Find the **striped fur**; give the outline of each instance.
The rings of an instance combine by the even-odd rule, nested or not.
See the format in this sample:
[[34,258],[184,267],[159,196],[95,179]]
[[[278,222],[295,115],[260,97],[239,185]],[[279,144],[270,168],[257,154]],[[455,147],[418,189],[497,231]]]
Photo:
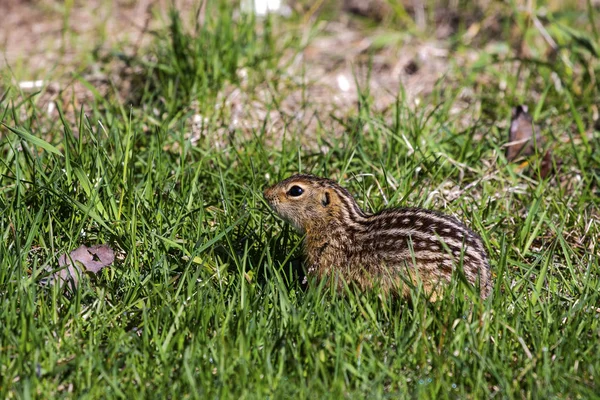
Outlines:
[[461,266],[467,280],[474,285],[479,284],[481,297],[486,298],[491,292],[491,273],[485,249],[480,237],[455,218],[434,211],[415,208],[387,209],[375,214],[366,213],[361,209],[348,191],[332,180],[309,175],[298,174],[266,189],[264,195],[268,203],[278,215],[306,235],[304,245],[309,273],[321,278],[337,275],[347,281],[354,281],[364,288],[370,287],[376,282],[383,290],[393,292],[400,290],[403,295],[408,295],[410,286],[422,283],[423,287],[434,299],[439,296],[444,283],[449,281],[457,267]]

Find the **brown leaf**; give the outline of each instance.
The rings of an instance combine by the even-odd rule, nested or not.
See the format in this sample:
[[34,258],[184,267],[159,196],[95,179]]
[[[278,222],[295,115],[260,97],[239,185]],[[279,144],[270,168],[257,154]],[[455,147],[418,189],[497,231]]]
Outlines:
[[509,133],[509,138],[507,145],[506,156],[509,161],[513,161],[520,156],[529,156],[535,153],[534,144],[540,147],[542,144],[542,137],[538,134],[536,135],[535,140],[532,140],[534,136],[535,130],[532,117],[528,112],[528,107],[524,105],[520,105],[512,109],[512,118]]
[[72,280],[76,287],[80,276],[86,272],[98,273],[103,268],[110,265],[114,262],[114,251],[107,245],[98,245],[90,247],[83,245],[70,253],[70,255],[62,254],[58,261],[60,269],[52,274],[52,280],[56,280],[63,281]]
[[[508,161],[516,161],[530,157],[536,154],[541,154],[544,146],[544,141],[542,137],[536,130],[532,117],[528,112],[528,107],[525,105],[518,105],[512,109],[512,118],[509,133],[508,142],[506,145],[506,157]],[[540,176],[544,178],[553,172],[553,158],[549,149],[544,154],[540,166]],[[531,163],[527,161],[521,165],[527,165]]]

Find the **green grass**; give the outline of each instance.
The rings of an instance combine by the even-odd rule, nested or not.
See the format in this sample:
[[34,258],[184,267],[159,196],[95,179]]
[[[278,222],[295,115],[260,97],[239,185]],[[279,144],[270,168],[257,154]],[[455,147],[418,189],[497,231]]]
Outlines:
[[[508,5],[498,11],[518,20],[515,30],[495,39],[506,45],[515,33],[534,50],[526,61],[481,45],[477,61],[467,67],[451,66],[445,81],[417,108],[399,92],[396,105],[385,111],[376,110],[365,88],[359,106],[339,121],[347,130],[340,136],[323,123],[307,134],[291,122],[285,132],[271,132],[268,120],[252,121],[257,128],[230,127],[231,113],[218,96],[233,87],[252,94],[267,85],[270,95],[259,107],[277,111],[293,86],[282,56],[302,46],[295,20],[261,22],[247,16],[236,22],[225,3],[208,11],[207,24],[189,28],[174,15],[146,54],[126,61],[137,68],[135,92],[122,104],[116,96],[100,96],[78,108],[64,102],[64,116],[48,115],[40,106],[45,93],[23,94],[13,85],[2,98],[0,113],[0,338],[0,398],[92,397],[207,398],[594,398],[600,394],[600,136],[592,117],[600,101],[600,61],[587,44],[598,34],[579,10],[555,14],[545,25],[561,46],[560,54],[547,56],[546,45],[521,11]],[[336,178],[349,188],[364,207],[377,210],[389,205],[425,206],[458,215],[483,236],[492,261],[495,293],[486,302],[464,296],[467,291],[458,280],[451,285],[444,300],[431,304],[417,291],[410,302],[378,298],[376,291],[363,293],[351,287],[340,297],[314,281],[304,288],[298,266],[301,238],[271,214],[261,196],[262,187],[299,170]],[[557,177],[543,180],[506,162],[502,151],[511,105],[527,102],[563,167]],[[58,256],[83,244],[107,243],[118,252],[115,264],[84,280],[76,290],[42,285],[48,267],[58,268]],[[197,113],[204,120],[197,143],[189,141],[190,122]],[[458,33],[452,48],[458,58],[468,47]],[[578,30],[584,39],[558,33],[562,25]],[[473,105],[465,108],[460,96],[469,88]],[[246,118],[256,103],[247,103],[240,116]]]

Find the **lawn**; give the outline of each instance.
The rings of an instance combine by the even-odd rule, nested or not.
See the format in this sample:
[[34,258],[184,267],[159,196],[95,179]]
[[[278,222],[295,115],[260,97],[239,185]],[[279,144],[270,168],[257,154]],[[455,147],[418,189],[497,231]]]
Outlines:
[[[343,11],[334,1],[293,2],[288,16],[256,16],[225,0],[194,4],[168,12],[151,11],[141,41],[134,35],[111,42],[106,18],[90,32],[76,29],[79,3],[42,0],[42,15],[60,21],[63,61],[30,65],[26,55],[0,66],[0,397],[5,398],[480,398],[600,398],[600,5],[594,1],[422,2],[424,14],[398,0],[380,20]],[[490,257],[494,280],[493,294],[485,301],[475,298],[458,278],[450,285],[442,301],[430,302],[418,289],[406,300],[379,296],[377,290],[362,292],[350,283],[342,295],[313,280],[303,285],[301,236],[270,212],[261,189],[298,171],[334,178],[350,190],[363,208],[375,211],[394,206],[426,207],[456,216],[481,235]],[[526,104],[545,143],[539,152],[551,151],[553,174],[540,176],[541,154],[513,163],[504,156],[513,106]],[[76,284],[59,280],[59,259],[80,247],[105,244],[114,250],[115,260],[97,273],[82,274]]]

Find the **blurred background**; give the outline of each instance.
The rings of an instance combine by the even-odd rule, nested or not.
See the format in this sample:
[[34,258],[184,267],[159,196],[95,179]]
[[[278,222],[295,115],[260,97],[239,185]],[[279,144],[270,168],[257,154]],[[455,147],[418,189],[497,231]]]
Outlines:
[[[190,39],[202,26],[210,30],[217,26],[218,8],[227,8],[238,24],[244,14],[252,14],[259,30],[270,30],[265,37],[271,47],[256,56],[271,63],[249,67],[273,72],[269,78],[281,80],[279,90],[287,94],[283,108],[293,114],[302,97],[310,97],[312,114],[343,116],[357,104],[360,87],[368,90],[376,109],[385,110],[392,106],[400,90],[411,102],[429,99],[437,84],[460,91],[456,111],[468,106],[479,114],[496,119],[498,110],[506,118],[511,105],[521,102],[536,103],[551,81],[557,90],[564,86],[573,91],[574,101],[585,97],[587,123],[592,125],[598,121],[597,101],[587,101],[597,97],[599,0],[537,1],[320,0],[314,1],[257,0],[208,2],[204,1],[98,0],[87,1],[23,0],[3,0],[0,5],[3,18],[0,30],[0,68],[5,83],[20,84],[23,90],[42,85],[54,94],[80,102],[93,97],[89,89],[72,78],[79,75],[103,97],[110,91],[124,101],[138,102],[140,79],[147,80],[149,63],[164,63],[166,70],[177,56],[163,49],[175,37],[169,31],[169,10],[173,7],[179,11],[183,35]],[[181,106],[206,95],[200,91],[186,96]],[[248,66],[240,58],[236,63],[235,80]],[[248,99],[243,95],[235,102],[264,101],[259,98]]]

